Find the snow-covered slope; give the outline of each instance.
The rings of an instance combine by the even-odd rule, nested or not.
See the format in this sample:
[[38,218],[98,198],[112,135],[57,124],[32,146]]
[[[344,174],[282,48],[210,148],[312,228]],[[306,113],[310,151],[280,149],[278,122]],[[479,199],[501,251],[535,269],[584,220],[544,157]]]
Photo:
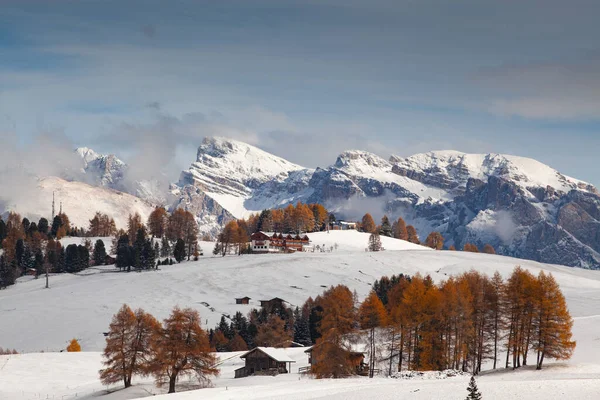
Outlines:
[[[301,304],[306,298],[321,293],[327,286],[342,283],[357,291],[361,299],[367,294],[373,281],[381,276],[400,273],[429,274],[437,281],[473,268],[489,275],[497,270],[506,277],[518,263],[536,275],[540,270],[551,272],[560,284],[575,320],[573,331],[578,346],[571,362],[549,363],[542,372],[527,367],[514,372],[485,373],[477,379],[485,399],[525,398],[537,400],[577,398],[595,399],[600,388],[600,348],[596,345],[600,334],[600,272],[545,264],[492,255],[429,250],[391,239],[383,245],[389,250],[377,253],[363,252],[368,235],[351,231],[311,234],[312,243],[341,244],[333,253],[314,253],[217,257],[204,257],[200,261],[165,267],[158,271],[141,273],[115,273],[106,268],[91,269],[77,275],[51,276],[51,289],[43,289],[43,280],[26,279],[0,293],[0,344],[26,352],[44,350],[46,354],[25,354],[14,356],[0,356],[0,398],[8,400],[29,400],[46,398],[123,400],[160,395],[165,389],[156,389],[149,378],[136,378],[132,388],[106,394],[106,388],[98,380],[104,336],[111,317],[123,303],[143,308],[160,318],[166,317],[174,304],[198,309],[204,322],[211,328],[223,314],[232,315],[235,311],[247,312],[261,300],[276,296],[283,298],[292,306]],[[208,399],[361,399],[365,397],[431,399],[461,399],[465,397],[468,377],[406,380],[361,378],[342,380],[313,380],[297,374],[298,368],[307,364],[303,349],[288,349],[287,354],[296,361],[289,375],[233,379],[233,371],[241,366],[240,353],[219,353],[221,374],[214,382],[215,388],[172,395],[164,398],[187,400],[201,397]],[[48,353],[64,348],[72,337],[79,338],[84,354]],[[235,297],[251,296],[251,305],[235,305]],[[193,387],[194,381],[181,380],[179,388]],[[205,253],[209,253],[210,243],[203,243]]]
[[[600,297],[600,272],[543,264],[500,256],[446,251],[432,251],[397,241],[399,250],[388,250],[377,253],[364,252],[369,234],[342,231],[335,234],[320,233],[310,236],[314,244],[340,243],[338,250],[325,253],[303,253],[288,255],[261,255],[221,257],[204,256],[197,262],[161,267],[161,270],[144,273],[115,273],[109,268],[91,268],[78,275],[64,274],[50,277],[51,290],[45,290],[43,280],[28,279],[0,292],[0,304],[2,308],[2,323],[0,327],[0,344],[22,351],[58,351],[73,337],[78,338],[85,351],[100,351],[105,343],[103,333],[108,326],[111,317],[123,303],[143,308],[161,318],[165,318],[174,305],[197,307],[209,327],[213,327],[223,315],[233,315],[237,310],[246,313],[265,299],[280,296],[292,306],[300,305],[310,296],[315,296],[331,285],[341,283],[347,285],[363,297],[370,291],[372,282],[382,276],[401,273],[412,275],[417,273],[430,274],[437,282],[450,275],[474,269],[490,274],[497,270],[506,277],[518,263],[536,274],[542,269],[553,273],[567,297],[572,314],[576,317],[590,317],[597,314],[596,303]],[[251,297],[250,305],[236,305],[235,298],[245,296]],[[211,243],[202,243],[204,254],[211,254]],[[387,248],[393,248],[392,243],[386,243]],[[362,236],[361,246],[357,235]]]
[[24,216],[28,216],[32,221],[36,221],[41,217],[50,218],[52,209],[52,199],[54,193],[56,201],[56,212],[58,212],[61,202],[63,211],[68,215],[72,225],[87,228],[89,221],[97,211],[105,213],[114,218],[117,228],[126,228],[127,218],[130,213],[138,212],[145,221],[153,208],[150,204],[137,197],[110,189],[86,184],[81,182],[71,182],[55,177],[39,179],[36,192],[22,199],[18,204],[9,206],[9,210],[19,212]]

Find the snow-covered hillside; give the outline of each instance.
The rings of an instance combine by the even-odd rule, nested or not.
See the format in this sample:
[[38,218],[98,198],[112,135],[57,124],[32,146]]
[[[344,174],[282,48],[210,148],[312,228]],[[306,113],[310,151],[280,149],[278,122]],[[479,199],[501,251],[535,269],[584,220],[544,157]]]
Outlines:
[[95,186],[75,181],[68,181],[55,177],[47,177],[39,180],[36,193],[24,198],[17,204],[10,206],[9,210],[18,212],[34,221],[42,217],[51,218],[53,192],[56,200],[56,212],[58,212],[61,202],[63,211],[68,215],[72,225],[87,228],[89,221],[97,211],[107,214],[114,218],[117,228],[126,228],[127,218],[130,213],[139,212],[144,221],[153,209],[151,205],[138,197],[107,188]]
[[[0,303],[3,309],[0,330],[1,345],[23,351],[56,351],[64,347],[69,339],[77,337],[85,351],[100,351],[104,344],[103,334],[112,316],[123,302],[135,307],[141,307],[161,318],[165,318],[174,305],[196,307],[210,327],[214,326],[223,315],[233,315],[237,310],[246,313],[253,307],[258,307],[260,300],[281,297],[293,307],[301,304],[310,296],[315,296],[331,285],[342,283],[357,291],[361,298],[368,293],[374,280],[386,275],[401,273],[412,275],[417,273],[430,274],[436,281],[472,268],[492,274],[496,269],[505,275],[510,274],[517,263],[537,274],[542,269],[553,272],[566,295],[573,315],[577,317],[589,317],[598,313],[591,306],[595,299],[600,299],[600,273],[513,259],[501,256],[444,251],[434,251],[393,239],[397,246],[384,242],[388,250],[377,253],[364,252],[369,235],[355,232],[340,231],[310,235],[314,244],[339,245],[338,250],[331,253],[304,253],[288,255],[273,254],[219,257],[203,256],[200,261],[171,266],[162,266],[161,270],[143,273],[116,273],[111,267],[91,268],[77,275],[64,274],[51,277],[51,289],[45,291],[43,280],[28,279],[0,293]],[[251,297],[250,305],[235,305],[235,297]],[[211,243],[203,243],[204,254],[211,254]],[[43,334],[39,327],[44,326]]]
[[[575,320],[573,331],[578,344],[573,358],[570,362],[551,363],[541,372],[526,368],[515,372],[484,373],[477,381],[486,399],[522,398],[535,399],[595,399],[600,388],[600,351],[597,343],[600,333],[600,272],[550,265],[493,255],[431,250],[394,239],[385,239],[386,252],[370,253],[363,251],[369,235],[351,231],[311,234],[312,243],[329,247],[338,242],[338,249],[330,253],[279,254],[218,257],[203,257],[200,261],[162,267],[160,271],[139,273],[116,273],[105,267],[87,270],[80,274],[51,276],[51,289],[43,289],[43,281],[28,278],[0,293],[0,345],[24,351],[59,351],[73,337],[79,338],[84,354],[53,353],[0,356],[0,399],[23,400],[46,398],[124,400],[165,393],[153,386],[150,379],[136,379],[134,387],[104,396],[106,389],[98,380],[104,336],[111,317],[122,303],[144,308],[159,318],[165,318],[174,305],[198,308],[205,326],[213,327],[223,314],[230,315],[237,311],[247,312],[262,300],[277,296],[286,300],[290,306],[300,305],[307,297],[319,294],[328,286],[343,283],[356,290],[361,298],[367,294],[373,281],[381,276],[400,273],[429,274],[437,281],[471,269],[490,274],[497,270],[506,277],[518,263],[535,274],[542,270],[551,272],[560,284]],[[439,380],[358,379],[316,381],[297,374],[298,368],[307,364],[303,349],[289,349],[288,354],[296,361],[290,375],[233,379],[233,371],[241,366],[240,353],[221,353],[221,376],[214,381],[215,388],[173,395],[167,398],[185,400],[200,397],[208,399],[311,399],[357,399],[374,396],[378,398],[461,399],[466,396],[467,376]],[[235,297],[251,296],[251,305],[235,305]],[[205,253],[210,253],[210,243],[203,243]],[[181,387],[194,384],[183,379]]]

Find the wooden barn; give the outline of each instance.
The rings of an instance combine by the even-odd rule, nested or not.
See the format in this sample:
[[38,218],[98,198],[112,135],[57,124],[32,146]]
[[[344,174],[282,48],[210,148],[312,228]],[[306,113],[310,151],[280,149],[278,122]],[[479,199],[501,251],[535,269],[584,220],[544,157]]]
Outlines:
[[249,304],[249,302],[250,298],[246,296],[247,297],[237,298],[235,299],[236,303],[237,304],[241,304],[245,305]]
[[291,373],[291,364],[296,362],[289,357],[283,349],[270,347],[256,347],[239,357],[245,360],[245,366],[236,370],[235,371],[235,378],[240,378],[255,375],[264,375],[273,376],[286,373]]
[[284,300],[280,298],[276,297],[269,300],[260,300],[260,303],[261,307],[273,308],[275,307],[279,308],[283,308],[284,306],[285,300]]

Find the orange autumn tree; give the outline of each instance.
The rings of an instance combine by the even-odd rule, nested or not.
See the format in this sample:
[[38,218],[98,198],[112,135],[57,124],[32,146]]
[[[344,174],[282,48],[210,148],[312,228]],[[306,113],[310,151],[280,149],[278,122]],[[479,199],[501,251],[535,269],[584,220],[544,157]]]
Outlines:
[[546,357],[553,358],[559,360],[565,360],[571,357],[576,346],[576,342],[572,340],[572,335],[571,331],[573,324],[573,320],[568,311],[565,299],[560,290],[559,287],[552,274],[545,274],[542,270],[538,276],[538,294],[535,305],[536,311],[535,315],[536,339],[535,349],[537,353],[536,369],[540,370]]
[[395,238],[403,240],[408,240],[408,236],[407,227],[405,221],[400,217],[395,225],[394,236]]
[[371,291],[358,310],[358,315],[361,328],[369,331],[369,377],[373,378],[375,369],[376,349],[376,332],[376,328],[386,326],[388,317],[385,307],[375,292]]
[[361,225],[363,231],[369,233],[374,233],[376,230],[376,226],[373,218],[370,213],[366,213],[362,218]]
[[169,217],[167,212],[164,207],[156,207],[151,213],[148,218],[147,224],[150,234],[154,237],[158,238],[162,238],[166,234]]
[[151,315],[139,308],[135,313],[125,303],[113,317],[106,340],[106,345],[103,355],[105,359],[103,363],[105,368],[99,371],[101,380],[104,385],[112,384],[122,380],[126,389],[131,386],[133,374],[146,375],[150,372],[151,362],[150,342],[160,329],[160,323]]
[[355,304],[354,297],[350,289],[342,284],[329,289],[317,298],[316,302],[320,304],[323,309],[318,330],[321,335],[313,349],[314,362],[310,372],[317,378],[338,378],[352,375],[355,371],[349,356],[348,344],[344,342],[344,336],[353,331],[355,322]]
[[81,347],[77,340],[76,339],[72,339],[66,349],[68,353],[69,352],[79,352],[81,351]]
[[183,310],[176,306],[169,317],[165,319],[159,334],[155,335],[151,343],[151,350],[153,354],[152,371],[158,387],[168,383],[168,393],[174,393],[177,380],[180,376],[189,375],[195,375],[201,384],[206,385],[210,383],[210,377],[218,375],[219,371],[215,366],[216,358],[211,352],[207,333],[200,327],[200,316],[198,312],[189,308]]
[[420,244],[421,243],[416,230],[413,225],[409,225],[407,228],[407,240],[412,243],[416,244]]
[[489,244],[485,244],[482,250],[483,253],[490,254],[496,254],[496,252],[493,246]]
[[441,250],[443,247],[444,243],[444,239],[442,235],[438,232],[432,232],[427,236],[426,241],[426,246],[436,250]]
[[256,346],[271,347],[286,347],[286,346],[292,338],[291,333],[285,330],[285,321],[275,314],[271,314],[265,323],[259,325],[257,334],[255,340]]

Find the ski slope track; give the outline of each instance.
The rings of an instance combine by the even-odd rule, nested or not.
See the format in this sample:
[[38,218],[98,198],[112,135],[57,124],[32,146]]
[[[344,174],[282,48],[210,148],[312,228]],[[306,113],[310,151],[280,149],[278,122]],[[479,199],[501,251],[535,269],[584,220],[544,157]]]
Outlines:
[[[290,375],[233,379],[234,370],[242,366],[241,353],[221,353],[219,367],[222,374],[212,382],[215,387],[162,396],[164,389],[156,389],[149,378],[136,378],[132,388],[121,390],[116,385],[107,392],[98,379],[105,332],[112,316],[123,303],[143,308],[161,319],[166,317],[173,306],[192,307],[200,312],[204,326],[213,327],[223,315],[231,315],[237,311],[246,313],[262,300],[280,296],[292,306],[300,305],[310,296],[316,296],[329,286],[341,283],[347,285],[362,298],[368,293],[374,280],[384,275],[399,274],[429,274],[438,282],[451,275],[474,269],[490,275],[497,270],[506,278],[517,264],[535,274],[542,270],[552,273],[559,283],[575,321],[573,331],[577,346],[574,356],[569,362],[549,362],[543,371],[536,371],[528,367],[517,371],[503,370],[483,373],[477,380],[484,399],[598,399],[600,385],[600,272],[521,260],[504,256],[432,250],[396,239],[382,238],[385,251],[374,253],[365,252],[368,235],[351,231],[310,234],[312,242],[328,248],[338,243],[338,249],[327,253],[274,254],[218,257],[204,256],[198,261],[163,267],[158,271],[139,273],[116,273],[111,267],[91,268],[79,274],[50,276],[51,289],[44,289],[44,279],[22,278],[16,285],[0,292],[0,345],[26,353],[14,356],[0,356],[0,398],[4,400],[51,399],[94,399],[123,400],[155,396],[160,399],[365,399],[465,399],[469,376],[439,379],[427,374],[422,379],[358,378],[342,380],[314,380],[299,374],[297,369],[307,365],[308,360],[302,348],[288,349],[286,354],[295,361]],[[83,353],[59,353],[73,336],[80,341]],[[179,390],[196,389],[195,382],[185,379],[179,382]],[[235,297],[251,296],[250,305],[235,305]],[[211,253],[213,243],[202,243],[205,254]],[[64,243],[77,243],[81,239],[69,238]]]

